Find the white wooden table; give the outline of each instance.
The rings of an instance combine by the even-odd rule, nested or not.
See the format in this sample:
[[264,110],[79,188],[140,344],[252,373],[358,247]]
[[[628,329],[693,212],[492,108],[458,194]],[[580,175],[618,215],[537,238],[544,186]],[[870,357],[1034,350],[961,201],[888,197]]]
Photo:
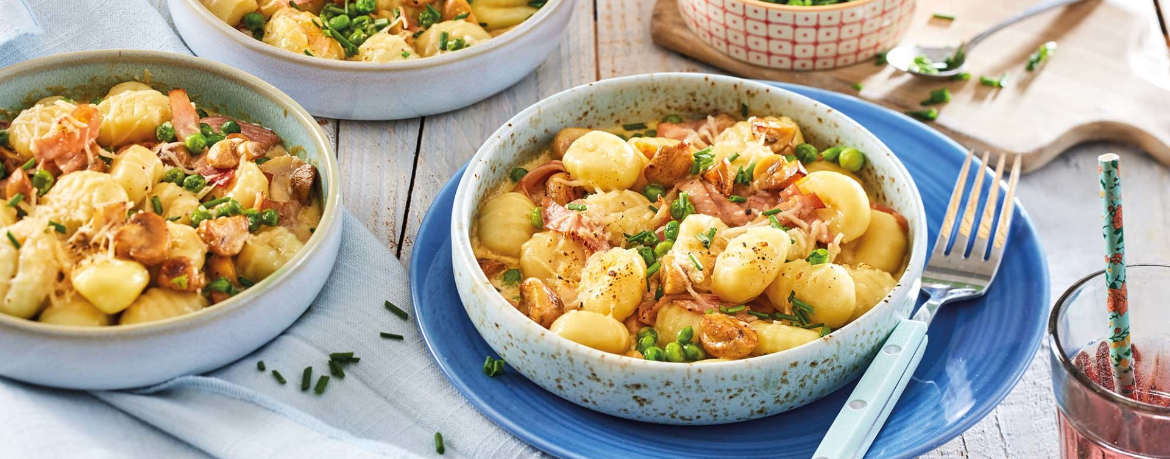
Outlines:
[[[673,71],[719,73],[715,69],[671,53],[652,44],[648,29],[653,0],[579,0],[576,14],[559,49],[536,72],[508,90],[463,110],[425,118],[391,122],[328,121],[325,126],[335,141],[342,168],[345,205],[409,265],[414,239],[425,213],[442,185],[469,159],[488,136],[515,114],[541,99],[568,88],[596,80],[634,74]],[[1094,144],[1074,148],[1048,166],[1023,178],[1019,195],[1034,220],[1046,247],[1051,275],[1053,300],[1076,279],[1103,266],[1095,156],[1108,150],[1123,155],[1130,261],[1153,262],[1169,259],[1170,245],[1161,236],[1170,207],[1170,179],[1167,170],[1137,151],[1126,146]],[[1049,379],[1048,346],[1042,346],[1024,379],[997,409],[968,432],[924,457],[937,458],[1018,458],[1037,459],[1058,457],[1055,412]]]

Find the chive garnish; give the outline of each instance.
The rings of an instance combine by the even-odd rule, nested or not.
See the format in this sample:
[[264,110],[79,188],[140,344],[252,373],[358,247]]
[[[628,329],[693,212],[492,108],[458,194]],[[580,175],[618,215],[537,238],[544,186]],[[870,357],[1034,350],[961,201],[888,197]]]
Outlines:
[[16,207],[25,197],[23,193],[16,193],[7,203],[7,207]]
[[933,13],[932,16],[934,18],[951,21],[955,20],[955,16],[950,14],[938,13]]
[[219,205],[229,201],[232,198],[224,196],[220,198],[214,199],[201,204],[202,207],[206,209],[211,209]]
[[727,314],[735,314],[744,310],[747,308],[744,304],[732,307],[722,306],[719,307],[720,312]]
[[435,445],[435,450],[438,454],[443,455],[445,451],[444,441],[441,432],[436,432],[434,437]]
[[380,332],[380,336],[383,338],[389,339],[398,340],[400,341],[404,339],[403,335],[396,334],[385,332]]
[[14,247],[19,250],[21,247],[21,245],[11,232],[12,231],[7,231],[7,237]]
[[733,194],[733,195],[727,197],[727,200],[733,202],[747,202],[747,198],[737,195]]
[[466,18],[469,17],[469,13],[465,12],[466,13],[462,13],[454,17],[453,20],[461,20]]
[[827,326],[823,326],[822,328],[821,326],[821,332],[820,336],[823,337],[827,335],[832,332],[831,328]]
[[36,162],[35,158],[31,158],[25,163],[21,166],[21,169],[27,171],[27,170],[31,170],[36,164]]
[[652,212],[657,213],[659,209],[659,208],[656,207],[652,205],[649,205],[648,207]]
[[303,52],[306,55],[312,57],[314,57],[314,54],[310,51],[308,49],[304,49]]
[[697,270],[702,271],[704,270],[704,266],[699,262],[691,252],[688,252],[688,256],[690,260],[693,264]]
[[163,207],[160,198],[157,196],[152,196],[150,200],[153,212],[158,215],[163,215]]
[[786,320],[792,322],[800,322],[800,318],[794,315],[780,313],[774,313],[771,317],[775,320]]
[[659,271],[661,267],[661,262],[656,261],[648,267],[646,273],[647,278],[651,277]]
[[810,253],[806,260],[810,265],[814,265],[823,264],[828,262],[828,253],[827,249],[823,248],[819,248]]
[[587,205],[581,204],[569,204],[565,207],[569,210],[578,211],[586,211],[587,209]]
[[330,359],[334,361],[347,362],[351,361],[354,357],[354,352],[339,352],[330,354]]
[[803,326],[804,328],[809,329],[813,329],[823,327],[826,325],[823,323],[814,323],[816,324],[811,324]]
[[52,227],[55,231],[62,234],[66,233],[66,227],[63,225],[54,221],[49,220],[51,221],[48,221],[48,225]]
[[493,378],[503,373],[505,362],[503,359],[495,359],[490,355],[486,357],[483,367],[484,374]]
[[330,377],[326,375],[322,375],[318,380],[315,386],[314,391],[317,395],[323,394],[330,379]]
[[303,372],[301,386],[301,391],[307,391],[311,385],[312,373],[312,366],[305,368]]
[[731,162],[733,162],[741,156],[739,152],[737,152],[732,155],[728,157],[728,161]]
[[287,382],[285,378],[277,371],[276,370],[272,370],[272,374],[275,379],[276,379],[278,383],[283,385]]
[[330,361],[328,365],[330,369],[330,373],[335,376],[344,380],[345,374],[340,362],[336,361]]
[[522,280],[522,272],[518,269],[513,268],[505,271],[502,277],[502,281],[505,286],[514,286],[519,284]]
[[852,86],[856,91],[860,91],[862,90],[864,86],[860,83],[853,83]]
[[408,316],[407,312],[394,305],[394,304],[387,300],[384,304],[385,308],[387,309],[404,320],[408,320]]
[[264,362],[264,361],[261,360],[257,362],[257,367],[258,371],[264,371],[266,370],[266,366]]
[[749,112],[748,105],[745,103],[741,103],[740,111],[741,115],[742,116],[746,118],[747,117]]
[[1005,72],[1001,77],[997,79],[992,77],[984,76],[980,76],[980,84],[990,87],[997,88],[1005,88],[1009,73]]
[[647,129],[647,125],[644,123],[635,123],[631,124],[624,124],[623,129],[630,131],[644,130]]
[[878,66],[882,66],[888,64],[887,57],[887,52],[882,52],[876,53],[875,57],[874,64]]
[[762,212],[762,215],[769,216],[782,212],[782,209],[777,208],[773,209],[772,209]]
[[747,314],[754,316],[761,319],[770,319],[772,316],[769,314],[762,313],[755,311],[751,310],[747,310]]
[[970,79],[971,75],[969,72],[962,72],[952,76],[950,79],[956,81],[966,81]]
[[939,115],[938,109],[934,107],[930,107],[930,108],[926,110],[908,111],[904,112],[908,115],[923,121],[933,121],[937,119]]
[[948,102],[953,98],[948,88],[940,88],[931,91],[929,98],[920,102],[920,105],[925,106]]
[[775,228],[780,229],[784,228],[784,227],[775,216],[776,215],[768,215],[768,218],[771,226]]

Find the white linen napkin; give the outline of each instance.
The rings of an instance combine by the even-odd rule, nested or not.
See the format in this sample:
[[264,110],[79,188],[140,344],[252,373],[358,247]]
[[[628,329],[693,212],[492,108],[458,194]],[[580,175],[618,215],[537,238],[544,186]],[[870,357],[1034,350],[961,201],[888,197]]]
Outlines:
[[[207,375],[183,377],[141,391],[84,393],[42,388],[0,378],[0,456],[18,458],[214,457],[248,459],[269,457],[390,458],[436,457],[433,434],[443,432],[447,457],[535,458],[543,455],[484,418],[449,384],[431,358],[416,328],[406,272],[388,249],[348,212],[344,212],[342,243],[336,264],[325,286],[308,311],[290,329],[253,354]],[[0,32],[11,26],[29,32],[0,34],[0,67],[47,54],[88,49],[131,48],[188,52],[169,24],[162,0],[29,0],[0,0]],[[332,378],[323,394],[299,390],[303,368],[313,366],[313,385],[320,375],[328,374],[329,353],[353,351],[362,361],[346,366],[344,378]],[[404,321],[383,308],[386,299],[409,312],[410,320]],[[379,331],[404,335],[403,342],[379,338]],[[281,386],[270,373],[278,369],[289,381]],[[269,371],[258,371],[256,362],[263,360]]]

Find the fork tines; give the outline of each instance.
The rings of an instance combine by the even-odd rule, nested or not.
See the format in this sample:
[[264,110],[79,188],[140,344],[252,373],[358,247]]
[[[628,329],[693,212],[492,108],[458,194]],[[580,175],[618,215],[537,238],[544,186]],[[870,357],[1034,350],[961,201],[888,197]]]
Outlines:
[[[990,153],[984,152],[967,199],[963,199],[974,154],[970,151],[960,171],[932,256],[940,256],[998,260],[1005,248],[1014,210],[1014,194],[1020,171],[1020,155],[1014,155],[1009,179],[1004,183],[1005,154],[999,157],[994,172],[994,177],[983,205],[982,214],[976,227],[975,218],[980,206]],[[963,212],[952,244],[952,236],[960,210]],[[1002,201],[998,200],[1002,189],[1006,187]],[[975,236],[972,244],[971,237],[973,232]],[[988,246],[992,249],[988,255]]]

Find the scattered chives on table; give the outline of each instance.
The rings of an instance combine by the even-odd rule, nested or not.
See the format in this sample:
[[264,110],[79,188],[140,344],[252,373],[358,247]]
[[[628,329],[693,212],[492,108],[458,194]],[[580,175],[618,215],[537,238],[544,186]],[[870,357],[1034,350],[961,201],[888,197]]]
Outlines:
[[404,338],[402,335],[385,332],[381,332],[380,335],[383,338],[397,340],[403,340]]
[[266,370],[266,366],[263,360],[257,362],[257,367],[258,371],[264,371]]
[[392,303],[386,299],[384,306],[393,313],[399,317],[404,320],[408,320],[408,316],[407,312],[396,306]]
[[434,437],[435,445],[435,449],[438,454],[443,455],[445,452],[445,447],[443,437],[441,432],[436,432]]
[[353,352],[340,352],[336,353],[330,353],[330,361],[335,361],[343,363],[356,363],[360,361],[360,357],[355,357]]
[[276,370],[272,370],[272,373],[273,377],[277,380],[279,384],[286,384],[286,379]]
[[329,366],[331,374],[340,379],[344,379],[345,375],[344,371],[341,365],[338,361],[330,361]]
[[304,368],[301,385],[301,390],[306,391],[310,388],[312,377],[312,366]]
[[330,379],[330,377],[326,375],[322,375],[318,380],[314,388],[314,392],[319,395],[323,394]]

